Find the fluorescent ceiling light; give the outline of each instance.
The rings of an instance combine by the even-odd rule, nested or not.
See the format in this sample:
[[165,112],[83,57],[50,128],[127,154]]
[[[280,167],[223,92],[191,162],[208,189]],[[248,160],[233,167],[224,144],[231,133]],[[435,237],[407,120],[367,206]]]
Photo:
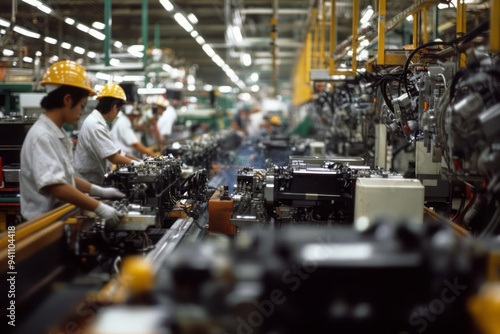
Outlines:
[[205,43],[202,47],[202,48],[209,57],[212,57],[215,53],[215,52],[210,45],[206,44]]
[[25,56],[27,57],[23,57],[23,61],[28,63],[32,63],[33,62],[33,58],[29,57]]
[[3,51],[3,55],[6,56],[12,56],[14,55],[14,51],[9,49],[4,49]]
[[254,82],[257,82],[259,79],[259,74],[255,72],[253,72],[250,77],[250,80]]
[[241,61],[244,66],[250,66],[252,63],[251,55],[248,53],[244,53],[241,57]]
[[65,49],[69,49],[71,48],[71,44],[66,42],[62,42],[64,43],[61,43],[61,47]]
[[171,66],[167,64],[163,64],[162,67],[162,69],[166,72],[170,73],[172,71],[172,67]]
[[36,7],[39,9],[39,10],[47,14],[50,14],[52,11],[53,10],[49,7],[41,3]]
[[101,41],[105,39],[105,35],[102,33],[94,29],[90,29],[88,33],[92,36],[99,40],[101,40]]
[[40,51],[36,51],[35,54],[38,58],[39,57],[42,55],[42,52]]
[[114,76],[113,77],[113,81],[119,83],[123,82],[124,78],[123,80],[123,76],[120,76],[116,75]]
[[369,22],[372,17],[374,13],[374,11],[371,6],[368,6],[364,14],[360,20],[360,23],[363,24]]
[[160,2],[166,10],[170,12],[171,11],[175,8],[174,7],[170,1],[168,0],[160,0]]
[[213,87],[212,85],[207,84],[203,86],[203,89],[206,91],[212,91]]
[[96,21],[92,23],[92,27],[94,27],[96,29],[103,30],[105,28],[105,24],[101,22]]
[[178,89],[182,89],[184,87],[183,83],[178,81],[179,82],[175,82],[174,84],[174,88]]
[[228,93],[232,91],[232,90],[231,86],[219,86],[218,90],[222,93]]
[[189,13],[191,14],[187,14],[189,15],[187,16],[189,20],[192,24],[197,24],[198,22],[198,20],[196,16],[192,13]]
[[239,26],[232,26],[232,33],[236,42],[238,43],[242,42],[243,39],[241,31]]
[[10,27],[11,23],[8,21],[0,18],[0,26],[9,27]]
[[194,91],[196,89],[195,85],[188,85],[187,89],[190,91]]
[[413,16],[412,15],[408,15],[406,18],[406,19],[408,22],[412,22],[413,20]]
[[244,89],[246,86],[243,81],[239,80],[236,82],[236,84],[240,89]]
[[74,52],[79,54],[83,54],[85,53],[85,49],[81,47],[77,46],[76,45],[73,49]]
[[65,18],[65,23],[69,24],[70,25],[74,25],[75,21],[74,19],[70,18]]
[[195,78],[194,76],[190,74],[190,75],[187,76],[187,81],[188,85],[194,85],[195,83]]
[[104,85],[96,84],[94,87],[94,91],[99,92],[104,88]]
[[79,23],[78,22],[76,26],[77,28],[78,29],[86,33],[88,33],[90,29],[89,27],[83,24]]
[[138,45],[132,45],[127,48],[127,51],[130,52],[140,52],[144,51],[144,46],[142,45],[136,44]]
[[222,68],[225,72],[226,71],[230,69],[229,65],[225,64],[222,66]]
[[146,78],[145,77],[144,75],[126,75],[124,76],[123,77],[123,81],[142,81]]
[[202,36],[198,36],[197,38],[196,36],[196,42],[201,45],[203,45],[205,42],[204,38]]
[[192,30],[194,31],[190,31],[192,32],[190,33],[193,38],[195,38],[199,36],[199,34],[196,30]]
[[14,26],[13,30],[18,33],[25,36],[37,39],[39,39],[41,35],[39,34],[26,29],[19,26]]
[[35,7],[39,6],[41,3],[40,1],[36,0],[22,0],[22,1]]
[[0,29],[0,34],[6,34],[6,30],[4,29]]
[[105,80],[109,80],[110,79],[110,75],[105,73],[99,72],[97,72],[95,76],[96,76],[97,79]]
[[46,43],[53,44],[57,44],[57,40],[53,38],[49,37],[45,37],[44,40]]
[[251,87],[251,91],[254,92],[258,92],[260,89],[261,88],[257,85],[252,85]]
[[115,58],[111,58],[109,62],[111,66],[119,66],[120,64],[120,60]]
[[121,48],[123,46],[122,42],[118,41],[115,41],[113,45],[117,48]]
[[139,88],[136,92],[140,95],[157,95],[164,94],[166,93],[166,89],[164,88]]
[[53,56],[49,58],[49,62],[52,63],[56,62],[60,59],[59,58],[57,55],[53,55]]
[[89,51],[87,54],[88,57],[90,58],[94,58],[96,57],[96,53],[92,51]]
[[193,30],[193,27],[185,17],[181,13],[177,13],[174,15],[174,19],[178,22],[178,24],[182,27],[188,32],[189,32]]

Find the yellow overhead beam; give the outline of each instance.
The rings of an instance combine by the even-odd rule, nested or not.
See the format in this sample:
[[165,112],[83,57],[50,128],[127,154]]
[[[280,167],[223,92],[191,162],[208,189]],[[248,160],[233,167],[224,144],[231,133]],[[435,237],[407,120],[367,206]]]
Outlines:
[[359,14],[359,0],[353,0],[353,6],[352,37],[352,64],[351,71],[356,74],[357,66],[357,56],[358,40],[358,36]]
[[[466,33],[466,5],[464,1],[465,0],[458,0],[457,3],[456,25],[456,31],[457,35],[462,35]],[[466,58],[465,54],[461,53],[460,52],[459,58],[460,56],[459,64],[461,68],[465,67],[466,63]]]
[[320,54],[320,63],[319,67],[320,69],[324,68],[325,64],[325,49],[326,29],[326,13],[325,11],[326,7],[325,2],[327,2],[323,0],[322,2],[321,17],[321,25]]
[[423,8],[421,12],[422,14],[422,40],[423,44],[428,43],[429,41],[429,37],[427,24],[427,8]]
[[378,48],[377,56],[379,65],[385,65],[385,44],[386,22],[386,0],[379,0],[378,3],[379,6],[378,11]]
[[320,61],[320,57],[319,50],[317,50],[317,49],[319,45],[319,28],[318,13],[317,8],[313,8],[312,17],[314,20],[314,41],[313,45],[312,66],[314,68],[318,68]]
[[330,49],[329,70],[329,74],[333,76],[335,69],[335,64],[334,57],[336,41],[336,0],[331,0],[330,31]]
[[499,20],[500,14],[500,0],[490,0],[490,51],[496,53],[500,52],[500,18]]

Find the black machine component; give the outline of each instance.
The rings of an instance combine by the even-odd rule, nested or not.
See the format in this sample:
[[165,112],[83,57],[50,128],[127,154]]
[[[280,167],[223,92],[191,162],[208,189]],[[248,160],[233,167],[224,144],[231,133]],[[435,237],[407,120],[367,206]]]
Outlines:
[[[267,225],[272,217],[275,224],[290,223],[351,224],[354,218],[354,202],[356,177],[392,177],[392,174],[364,166],[351,166],[347,162],[323,161],[320,165],[315,161],[308,163],[298,159],[291,160],[288,166],[281,167],[275,166],[265,169],[255,169],[248,167],[238,171],[236,187],[233,196],[235,208],[232,216],[231,223],[241,228],[257,223],[263,225]],[[354,163],[358,163],[356,159],[352,159]]]
[[[128,165],[117,168],[116,170],[106,175],[104,184],[114,187],[125,193],[128,201],[133,204],[138,204],[142,206],[151,206],[159,208],[158,217],[163,219],[173,207],[176,199],[180,198],[181,172],[181,160],[173,158],[171,155],[144,159],[143,165],[137,166]],[[161,225],[162,221],[157,222]]]
[[[276,234],[270,229],[246,230],[233,244],[209,242],[184,244],[160,264],[154,263],[159,270],[156,276],[156,286],[151,292],[151,298],[141,297],[147,304],[128,301],[130,312],[141,305],[143,312],[149,311],[154,320],[150,328],[157,332],[191,333],[195,332],[268,334],[325,333],[474,333],[467,309],[467,299],[476,293],[483,282],[485,256],[471,239],[459,239],[444,225],[384,222],[375,222],[362,231],[344,227],[291,226]],[[111,306],[99,320],[96,328],[105,323],[106,314],[113,314]],[[128,306],[117,306],[117,310],[123,311]]]

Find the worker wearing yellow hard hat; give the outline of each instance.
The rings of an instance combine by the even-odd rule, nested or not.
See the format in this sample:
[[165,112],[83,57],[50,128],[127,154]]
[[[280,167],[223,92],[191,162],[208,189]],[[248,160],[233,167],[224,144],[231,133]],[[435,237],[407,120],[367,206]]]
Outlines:
[[76,174],[92,183],[98,184],[102,184],[104,180],[104,176],[108,171],[108,165],[114,164],[116,165],[133,163],[138,165],[139,162],[121,154],[119,149],[110,137],[110,129],[107,122],[112,123],[117,116],[119,111],[126,102],[126,95],[123,89],[117,84],[111,83],[104,86],[97,96],[98,103],[95,109],[85,120],[80,130],[73,161],[73,164]]
[[120,220],[120,213],[112,207],[96,200],[85,193],[103,198],[112,198],[125,196],[115,188],[102,188],[86,181],[75,175],[72,163],[73,145],[68,136],[62,127],[64,123],[75,124],[79,121],[87,102],[88,97],[96,94],[88,82],[86,71],[82,66],[72,61],[59,61],[48,68],[41,83],[46,88],[47,94],[41,101],[41,106],[45,111],[34,124],[27,134],[21,150],[21,170],[20,181],[21,203],[21,213],[25,219],[30,220],[38,217],[65,202],[70,203],[85,210],[94,211],[110,223],[115,224]]

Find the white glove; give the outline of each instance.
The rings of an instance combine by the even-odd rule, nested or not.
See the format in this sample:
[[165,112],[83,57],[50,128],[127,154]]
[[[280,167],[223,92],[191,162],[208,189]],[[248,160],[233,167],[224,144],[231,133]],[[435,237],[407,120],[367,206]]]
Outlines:
[[126,196],[122,192],[115,188],[105,188],[92,184],[90,190],[89,194],[92,196],[96,196],[102,198],[123,198]]
[[106,227],[111,228],[115,226],[119,223],[121,215],[117,210],[110,206],[101,202],[99,202],[99,204],[95,211],[95,213],[106,220]]
[[131,163],[133,166],[140,166],[144,164],[144,161],[140,160],[142,161],[132,160]]

